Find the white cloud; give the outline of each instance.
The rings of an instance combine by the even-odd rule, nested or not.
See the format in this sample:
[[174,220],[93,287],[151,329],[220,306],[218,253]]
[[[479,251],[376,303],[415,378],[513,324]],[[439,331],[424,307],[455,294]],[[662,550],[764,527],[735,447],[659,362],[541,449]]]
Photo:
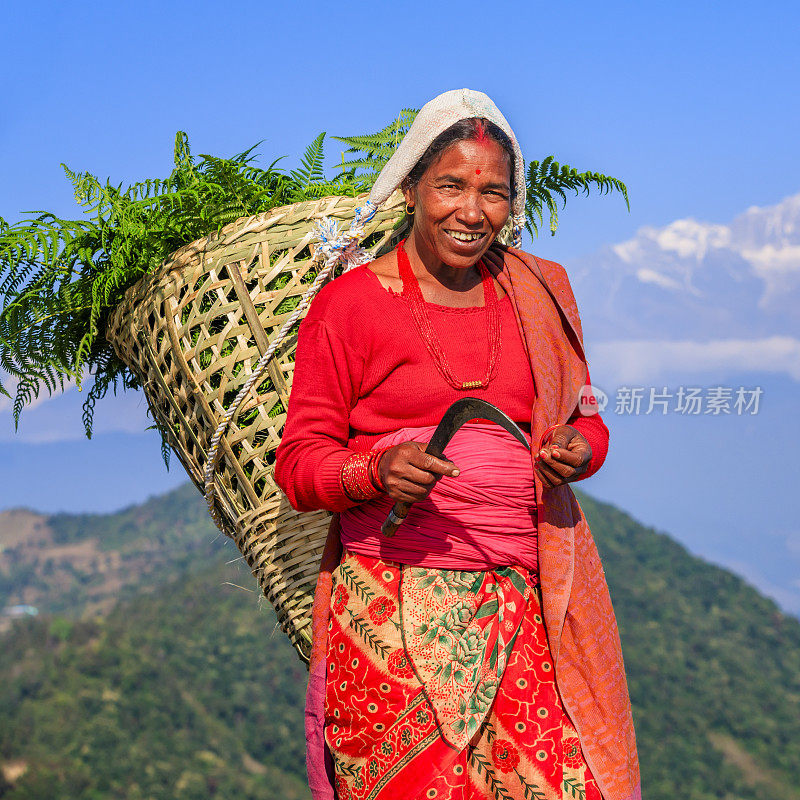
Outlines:
[[679,219],[659,230],[645,229],[644,233],[653,239],[660,249],[675,253],[681,258],[694,258],[700,261],[712,249],[730,246],[731,232],[730,228],[724,225],[701,223],[691,219]]
[[786,336],[774,336],[756,340],[732,339],[703,342],[658,340],[622,340],[597,343],[590,347],[589,358],[592,374],[602,374],[621,383],[646,383],[662,378],[667,374],[683,373],[695,375],[710,372],[719,373],[744,371],[782,373],[800,383],[800,339]]
[[693,219],[688,218],[676,220],[661,228],[646,226],[640,227],[632,239],[613,245],[612,249],[623,262],[633,264],[645,254],[657,250],[673,254],[681,259],[702,260],[711,249],[731,246],[731,230],[728,226],[699,222]]
[[800,245],[777,246],[773,244],[768,244],[756,249],[741,249],[741,253],[748,261],[752,263],[758,273],[764,276],[772,272],[783,273],[800,273]]
[[[639,241],[635,238],[621,243],[615,244],[610,247],[620,260],[628,264],[634,263],[642,253],[642,249]],[[641,229],[637,234],[642,233]]]
[[780,307],[788,302],[793,303],[800,302],[798,294],[800,287],[800,245],[777,246],[772,243],[756,249],[746,249],[741,251],[741,255],[751,264],[754,274],[764,281],[764,293],[758,302],[758,307],[766,311]]
[[[64,392],[58,390],[51,395],[45,387],[41,390],[39,396],[23,408],[18,427],[15,431],[12,409],[13,401],[0,394],[0,442],[39,444],[85,439],[85,432],[82,420],[82,407],[92,380],[87,378],[82,392],[76,391],[75,381],[65,382]],[[110,390],[108,395],[96,403],[93,430],[97,434],[116,432],[141,434],[152,423],[147,416],[143,393],[136,391],[124,391],[115,396]],[[2,382],[13,398],[16,381],[9,379]]]
[[681,284],[677,281],[652,269],[646,268],[639,268],[636,272],[636,277],[643,283],[651,283],[666,289],[679,290],[682,288]]
[[[800,293],[800,193],[769,207],[752,207],[727,224],[707,223],[688,218],[675,220],[664,227],[642,226],[632,239],[610,246],[610,252],[618,259],[617,268],[636,276],[639,281],[658,285],[667,290],[680,289],[697,295],[692,283],[700,280],[708,271],[712,255],[717,262],[743,263],[750,275],[763,281],[763,296],[751,298],[764,310],[770,310],[774,300],[780,302],[782,292]],[[735,282],[738,275],[732,274],[727,278]],[[721,277],[715,273],[714,281]]]

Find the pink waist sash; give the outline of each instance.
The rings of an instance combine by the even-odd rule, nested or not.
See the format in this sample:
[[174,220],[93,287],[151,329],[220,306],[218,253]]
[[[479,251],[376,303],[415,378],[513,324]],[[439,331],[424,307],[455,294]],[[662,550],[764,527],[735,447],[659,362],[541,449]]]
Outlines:
[[[346,548],[357,553],[402,563],[446,569],[479,570],[508,565],[521,565],[535,572],[538,566],[536,512],[531,454],[506,431],[493,423],[476,420],[462,427],[447,446],[445,453],[461,470],[459,477],[442,477],[425,501],[415,504],[393,538],[383,537],[380,528],[394,502],[387,494],[341,513],[341,540]],[[415,427],[405,428],[386,435],[373,444],[375,448],[410,441],[428,442],[436,426]]]

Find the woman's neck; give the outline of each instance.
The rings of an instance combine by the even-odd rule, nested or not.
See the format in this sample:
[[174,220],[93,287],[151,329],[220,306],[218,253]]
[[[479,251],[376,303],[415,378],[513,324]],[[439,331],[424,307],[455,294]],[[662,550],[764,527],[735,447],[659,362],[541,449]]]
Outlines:
[[411,267],[421,286],[427,283],[429,287],[440,292],[444,290],[461,295],[467,294],[474,290],[480,295],[481,274],[476,264],[468,268],[454,267],[446,264],[436,257],[435,253],[423,241],[419,241],[412,231],[405,242],[404,248],[408,256]]

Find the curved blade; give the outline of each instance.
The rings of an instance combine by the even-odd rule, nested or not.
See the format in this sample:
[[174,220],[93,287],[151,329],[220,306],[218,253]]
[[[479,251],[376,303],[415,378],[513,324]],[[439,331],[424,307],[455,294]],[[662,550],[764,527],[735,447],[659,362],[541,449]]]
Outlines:
[[458,429],[467,422],[477,419],[481,419],[496,423],[509,432],[530,451],[531,447],[522,431],[515,422],[497,407],[481,399],[468,397],[459,399],[447,409],[435,431],[425,451],[439,458],[443,457],[444,449]]

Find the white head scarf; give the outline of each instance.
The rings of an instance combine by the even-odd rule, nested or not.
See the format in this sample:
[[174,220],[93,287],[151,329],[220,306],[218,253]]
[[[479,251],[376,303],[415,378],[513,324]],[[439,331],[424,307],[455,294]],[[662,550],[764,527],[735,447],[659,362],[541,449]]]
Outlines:
[[319,224],[317,231],[320,242],[320,249],[326,264],[343,263],[346,269],[371,260],[370,256],[358,246],[366,225],[372,219],[379,208],[400,185],[413,169],[433,141],[445,130],[462,119],[483,118],[496,124],[511,139],[514,155],[514,193],[511,204],[514,245],[519,248],[525,219],[526,188],[523,158],[516,138],[508,122],[491,99],[485,93],[464,88],[445,92],[434,98],[423,106],[400,144],[380,173],[373,186],[368,201],[357,210],[349,231],[340,234],[335,222],[326,219]]

